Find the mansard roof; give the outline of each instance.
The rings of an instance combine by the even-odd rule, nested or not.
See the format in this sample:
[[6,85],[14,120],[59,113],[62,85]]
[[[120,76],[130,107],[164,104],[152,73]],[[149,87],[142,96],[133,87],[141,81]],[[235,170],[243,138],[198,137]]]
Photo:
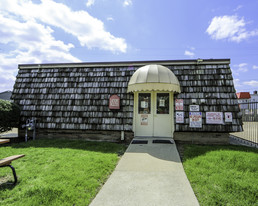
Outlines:
[[[21,108],[22,121],[32,117],[38,118],[39,128],[54,129],[102,130],[120,130],[131,131],[133,120],[133,94],[127,93],[128,84],[131,77],[137,69],[148,64],[158,64],[166,67],[172,71],[179,81],[181,93],[176,95],[175,98],[184,100],[185,123],[175,125],[176,131],[206,131],[229,132],[242,130],[242,123],[231,71],[229,64],[230,59],[215,59],[201,60],[197,60],[147,61],[133,62],[74,63],[64,64],[25,64],[19,65],[19,70],[13,92],[12,98]],[[205,111],[218,112],[232,112],[233,122],[220,125],[209,125],[205,123]],[[192,104],[192,99],[196,99],[196,103],[200,105],[200,111],[203,112],[203,128],[189,128],[189,105]],[[121,99],[121,106],[120,110],[110,110],[108,106],[109,98],[112,94],[117,94]]]

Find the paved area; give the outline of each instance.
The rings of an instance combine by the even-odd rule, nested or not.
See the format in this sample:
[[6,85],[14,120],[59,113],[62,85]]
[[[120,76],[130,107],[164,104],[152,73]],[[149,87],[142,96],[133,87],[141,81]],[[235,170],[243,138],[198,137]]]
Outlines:
[[0,138],[17,138],[18,136],[18,128],[13,128],[12,130],[7,132],[1,133],[0,134]]
[[148,138],[148,144],[131,144],[119,162],[115,170],[90,205],[91,206],[172,206],[195,206],[199,205],[197,200],[186,176],[175,144],[153,144],[152,142],[153,138]]

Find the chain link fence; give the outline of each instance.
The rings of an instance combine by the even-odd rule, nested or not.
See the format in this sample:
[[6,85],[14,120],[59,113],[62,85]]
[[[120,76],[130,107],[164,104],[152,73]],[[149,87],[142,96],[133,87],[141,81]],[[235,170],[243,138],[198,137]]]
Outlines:
[[258,102],[251,102],[247,103],[240,103],[239,106],[242,114],[243,128],[243,132],[239,132],[233,133],[231,135],[244,141],[248,141],[250,145],[258,148]]

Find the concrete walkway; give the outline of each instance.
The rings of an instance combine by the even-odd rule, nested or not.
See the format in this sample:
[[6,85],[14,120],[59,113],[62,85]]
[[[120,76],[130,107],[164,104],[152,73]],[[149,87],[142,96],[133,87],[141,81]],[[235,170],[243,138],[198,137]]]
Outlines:
[[175,144],[153,144],[152,142],[153,138],[144,139],[148,140],[148,144],[130,144],[127,150],[119,162],[115,170],[90,205],[91,206],[170,206],[195,206],[199,205],[197,200],[186,176]]

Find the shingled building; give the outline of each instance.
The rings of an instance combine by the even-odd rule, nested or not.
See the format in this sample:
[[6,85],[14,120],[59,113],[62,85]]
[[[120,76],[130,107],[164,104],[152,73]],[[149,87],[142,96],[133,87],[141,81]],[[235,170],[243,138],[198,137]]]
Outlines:
[[[19,65],[19,70],[13,92],[12,99],[21,107],[21,121],[22,125],[28,118],[37,118],[37,138],[66,138],[93,139],[110,141],[131,140],[134,136],[147,137],[151,136],[158,137],[170,137],[176,140],[189,141],[196,143],[228,143],[228,133],[242,131],[242,123],[231,71],[229,59],[210,59],[204,60],[191,60],[124,62],[92,63],[48,64],[35,64]],[[19,128],[19,136],[24,138],[24,129]]]

